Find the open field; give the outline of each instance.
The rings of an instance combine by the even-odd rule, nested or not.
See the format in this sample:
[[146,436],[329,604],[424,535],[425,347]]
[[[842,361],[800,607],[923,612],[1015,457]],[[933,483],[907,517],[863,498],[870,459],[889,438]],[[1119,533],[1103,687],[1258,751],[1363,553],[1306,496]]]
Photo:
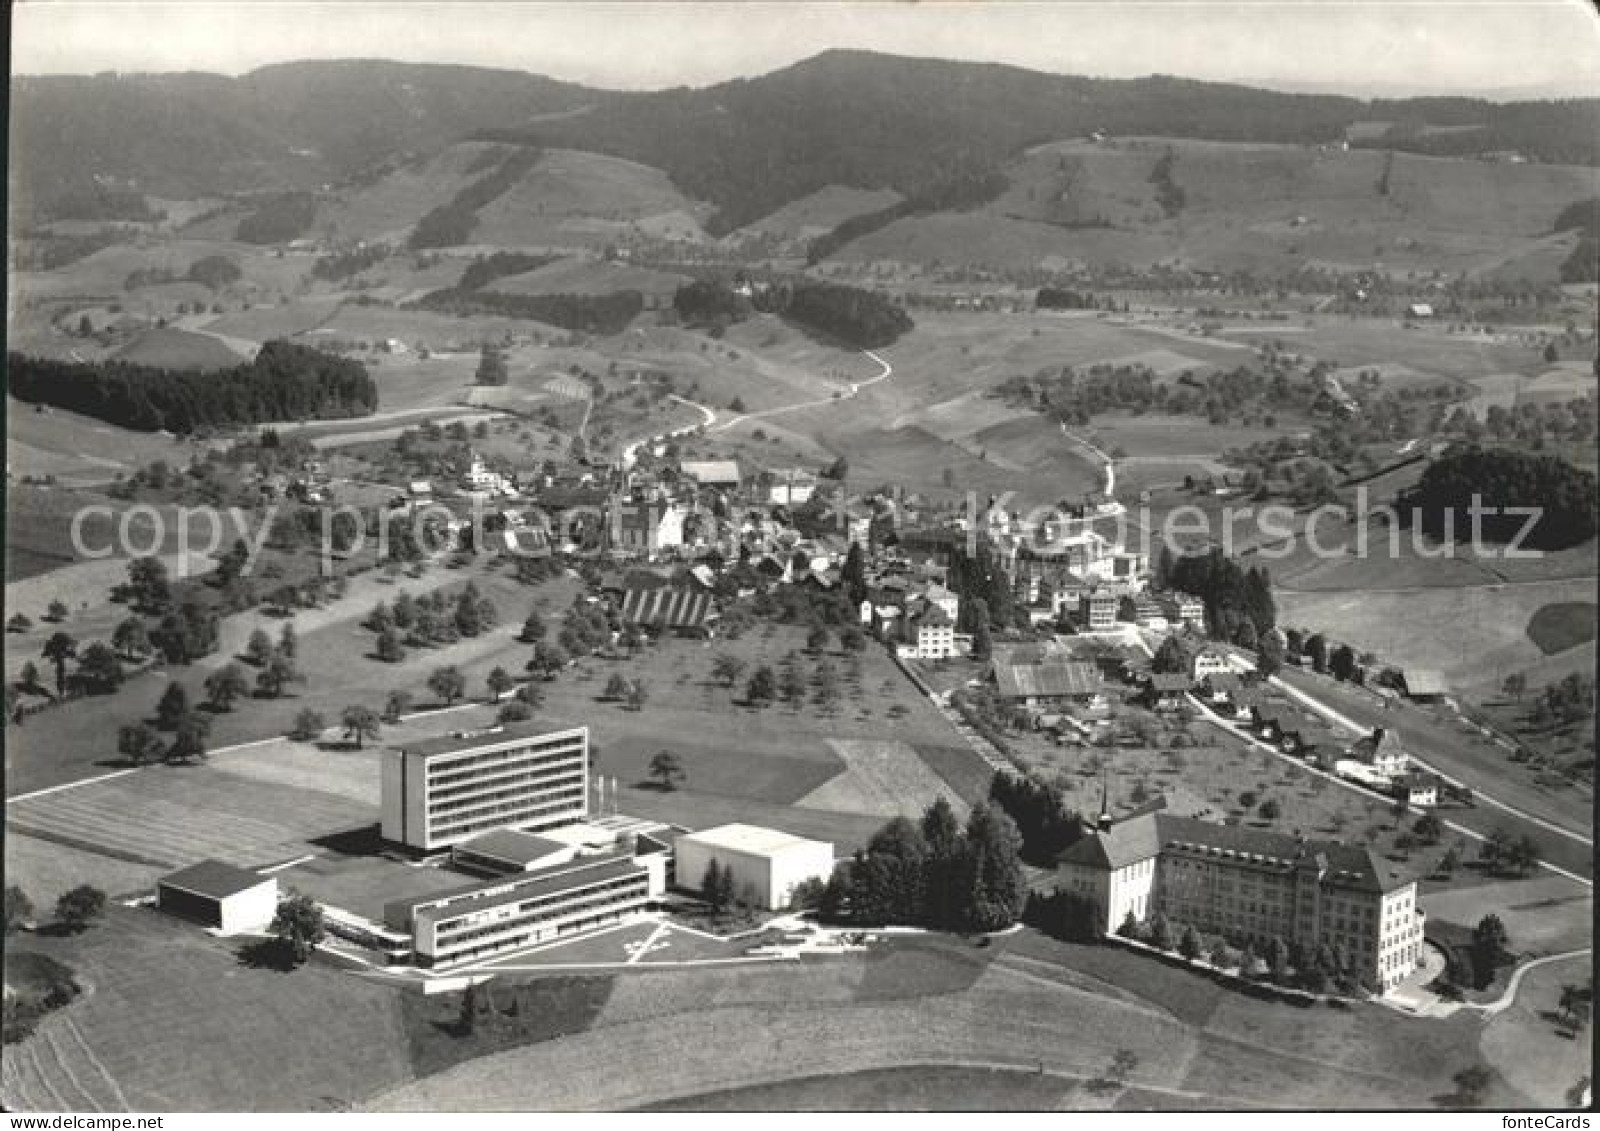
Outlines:
[[789,203],[732,234],[727,242],[736,242],[744,238],[765,236],[781,240],[814,238],[831,230],[852,217],[881,210],[898,202],[902,197],[891,189],[870,190],[838,185],[830,185]]
[[[1315,1027],[1299,1009],[1244,999],[1196,977],[1111,948],[1067,947],[1025,932],[985,952],[965,951],[951,940],[930,939],[901,965],[895,951],[759,969],[659,973],[619,979],[602,1014],[586,1033],[465,1064],[379,1098],[373,1106],[389,1109],[450,1108],[468,1100],[486,1109],[631,1108],[793,1080],[914,1065],[1023,1070],[1077,1083],[1103,1075],[1118,1049],[1137,1056],[1130,1084],[1195,1099],[1294,1106],[1428,1106],[1433,1095],[1449,1091],[1448,1075],[1472,1058],[1477,1032],[1471,1018],[1419,1022],[1375,1007],[1317,1013]],[[674,1033],[675,1056],[643,1055],[665,1021]],[[639,1050],[636,1072],[607,1072],[604,1061]]]
[[1584,956],[1551,964],[1527,972],[1520,986],[1515,1003],[1487,1023],[1481,1041],[1483,1055],[1511,1085],[1530,1097],[1535,1106],[1557,1108],[1577,1106],[1572,1091],[1580,1080],[1589,1081],[1592,1072],[1593,1029],[1587,1026],[1574,1037],[1559,1029],[1554,1020],[1563,984],[1581,985],[1592,976],[1592,957]]
[[1563,877],[1541,872],[1527,879],[1495,882],[1456,891],[1429,891],[1422,900],[1424,910],[1433,918],[1472,927],[1490,910],[1499,916],[1507,929],[1511,951],[1527,958],[1570,952],[1593,944],[1593,891]]
[[550,149],[508,192],[478,211],[479,220],[470,237],[474,243],[502,247],[599,247],[631,232],[667,239],[703,240],[706,236],[700,225],[710,208],[684,196],[661,170],[619,158],[572,150]]
[[216,338],[170,327],[144,332],[114,354],[118,361],[130,364],[164,368],[180,368],[206,370],[226,369],[240,365],[249,360],[231,350]]
[[853,740],[833,739],[828,742],[844,763],[845,770],[795,802],[800,807],[849,812],[885,818],[900,816],[916,818],[941,795],[947,797],[960,819],[965,817],[966,804],[959,795],[951,797],[951,786],[924,762],[918,751],[900,741]]
[[[1538,584],[1418,589],[1397,591],[1345,590],[1321,592],[1278,589],[1276,596],[1282,622],[1326,633],[1329,637],[1378,654],[1385,662],[1405,668],[1429,668],[1442,671],[1452,686],[1497,688],[1506,675],[1518,671],[1538,670],[1540,678],[1530,677],[1530,685],[1546,681],[1559,671],[1582,670],[1593,665],[1592,641],[1548,658],[1529,636],[1528,626],[1539,610],[1551,604],[1581,602],[1593,598],[1593,576]],[[1426,632],[1417,631],[1419,623],[1429,626]]]
[[342,240],[365,239],[371,241],[403,242],[413,225],[429,210],[447,204],[456,193],[493,169],[497,154],[512,152],[509,148],[481,142],[463,142],[451,146],[429,159],[400,167],[372,183],[346,193],[337,201],[321,204],[317,222]]
[[878,1112],[937,1111],[1041,1111],[1066,1109],[1079,1094],[1078,1082],[1016,1069],[972,1068],[950,1065],[901,1067],[804,1078],[703,1094],[646,1106],[644,1110],[714,1112],[789,1111],[871,1111]]
[[[64,484],[106,483],[119,471],[126,473],[161,458],[174,466],[184,465],[197,450],[196,444],[167,434],[135,432],[84,416],[45,406],[31,406],[7,397],[7,463],[12,475],[54,476]],[[18,497],[17,488],[12,487],[13,505]]]
[[79,936],[30,939],[21,944],[68,963],[91,988],[81,999],[44,1021],[35,1037],[8,1049],[4,1062],[3,1102],[9,1111],[91,1110],[327,1110],[344,1108],[412,1077],[396,991],[314,962],[290,975],[246,964],[238,955],[239,944],[216,941],[190,925],[151,912],[111,906],[104,921]]

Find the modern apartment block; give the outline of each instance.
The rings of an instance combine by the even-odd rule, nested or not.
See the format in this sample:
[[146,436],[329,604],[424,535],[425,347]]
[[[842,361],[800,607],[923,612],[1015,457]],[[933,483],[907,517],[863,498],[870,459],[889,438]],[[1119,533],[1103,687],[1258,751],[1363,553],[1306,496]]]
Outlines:
[[1148,810],[1114,823],[1102,818],[1101,827],[1076,841],[1060,859],[1064,888],[1087,897],[1097,905],[1102,933],[1115,932],[1129,914],[1141,922],[1160,912],[1172,922],[1202,931],[1264,943],[1276,937],[1303,947],[1330,946],[1381,991],[1390,989],[1414,969],[1422,959],[1424,915],[1416,903],[1416,882],[1389,871],[1365,846],[1329,841],[1312,841],[1274,832],[1228,826]]
[[381,778],[381,833],[385,840],[424,852],[440,851],[488,831],[505,828],[540,830],[586,818],[590,736],[587,727],[552,728],[550,724],[534,722],[425,740],[384,751]]

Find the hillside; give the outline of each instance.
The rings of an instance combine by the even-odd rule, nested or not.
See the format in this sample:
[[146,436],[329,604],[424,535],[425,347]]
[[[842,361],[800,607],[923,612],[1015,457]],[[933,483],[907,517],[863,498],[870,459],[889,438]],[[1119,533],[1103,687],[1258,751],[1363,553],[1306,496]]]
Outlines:
[[[1010,186],[997,200],[968,213],[905,217],[844,247],[836,255],[843,260],[957,261],[1006,267],[1047,267],[1062,260],[1142,266],[1174,260],[1210,270],[1283,274],[1308,265],[1345,270],[1488,272],[1554,283],[1561,257],[1576,237],[1550,235],[1555,215],[1590,190],[1595,172],[1586,167],[1500,163],[1314,146],[1264,145],[1134,137],[1041,144],[1004,169]],[[1170,215],[1159,200],[1153,171],[1170,152],[1169,177],[1184,195],[1181,206]]]
[[1358,123],[1380,123],[1356,144],[1463,155],[1512,150],[1534,161],[1595,164],[1600,100],[1497,105],[1472,99],[1421,99],[1371,104],[1344,97],[1290,94],[1165,77],[1117,81],[1048,74],[1008,66],[903,58],[858,51],[830,51],[771,74],[704,87],[632,94],[598,91],[519,72],[368,61],[297,63],[266,67],[236,79],[204,74],[20,78],[13,83],[11,166],[18,171],[17,198],[35,212],[50,213],[93,187],[94,177],[125,192],[183,199],[216,192],[315,186],[429,154],[468,136],[513,137],[545,147],[598,151],[661,169],[684,195],[716,206],[705,226],[716,235],[735,230],[830,185],[917,195],[965,171],[989,169],[1038,144],[1104,130],[1114,134],[1282,143],[1337,143]]

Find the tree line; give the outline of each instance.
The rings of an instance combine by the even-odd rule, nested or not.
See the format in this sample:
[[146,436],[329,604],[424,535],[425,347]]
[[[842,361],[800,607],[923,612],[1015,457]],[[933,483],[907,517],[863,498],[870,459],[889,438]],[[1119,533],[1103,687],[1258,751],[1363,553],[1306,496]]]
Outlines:
[[921,925],[943,930],[988,932],[1008,928],[1021,917],[1028,891],[1021,867],[1022,838],[1014,822],[1002,810],[981,804],[973,808],[964,827],[942,797],[927,807],[920,821],[895,817],[873,836],[867,847],[837,866],[821,895],[820,908],[824,918],[866,926]]
[[298,191],[275,194],[268,198],[240,221],[235,233],[237,241],[259,245],[281,244],[289,242],[303,235],[314,222],[316,211],[316,200],[310,192]]
[[423,215],[414,228],[408,242],[412,249],[455,246],[466,243],[477,223],[477,211],[502,196],[538,163],[542,155],[540,148],[518,147],[503,159],[495,170],[464,187],[446,204],[436,207]]
[[465,291],[458,287],[434,291],[417,301],[413,307],[458,316],[488,314],[537,321],[565,329],[600,335],[620,333],[644,308],[643,296],[638,290],[624,290],[602,295],[578,294],[519,295],[489,291]]
[[1265,567],[1244,567],[1215,548],[1203,555],[1174,555],[1164,546],[1157,562],[1156,576],[1162,585],[1193,595],[1203,601],[1207,628],[1213,638],[1237,641],[1245,623],[1249,621],[1252,637],[1260,637],[1276,626],[1276,610],[1269,573]]
[[233,368],[210,372],[137,365],[116,361],[81,363],[14,353],[7,355],[11,393],[25,402],[51,405],[138,431],[166,430],[183,435],[201,427],[276,421],[359,416],[372,412],[378,404],[376,385],[363,364],[281,339],[264,344],[254,360]]
[[[1485,508],[1534,508],[1536,518],[1522,546],[1547,551],[1566,549],[1591,539],[1596,534],[1596,476],[1555,456],[1532,454],[1509,449],[1457,445],[1429,465],[1415,486],[1397,498],[1402,521],[1416,521],[1428,534],[1452,540],[1472,537],[1473,525],[1468,509],[1476,501]],[[1519,514],[1493,514],[1479,517],[1482,538],[1490,542],[1506,545],[1519,537],[1527,516]]]

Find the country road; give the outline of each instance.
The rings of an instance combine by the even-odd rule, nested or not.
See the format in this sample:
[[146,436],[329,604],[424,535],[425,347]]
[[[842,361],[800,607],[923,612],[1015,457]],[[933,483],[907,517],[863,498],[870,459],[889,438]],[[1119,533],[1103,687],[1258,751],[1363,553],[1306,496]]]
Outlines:
[[863,354],[882,367],[881,372],[875,376],[864,381],[851,383],[845,390],[837,392],[827,397],[738,415],[707,429],[711,431],[723,431],[745,421],[766,418],[784,413],[834,404],[853,398],[863,389],[878,384],[893,375],[893,367],[873,351],[864,349]]

